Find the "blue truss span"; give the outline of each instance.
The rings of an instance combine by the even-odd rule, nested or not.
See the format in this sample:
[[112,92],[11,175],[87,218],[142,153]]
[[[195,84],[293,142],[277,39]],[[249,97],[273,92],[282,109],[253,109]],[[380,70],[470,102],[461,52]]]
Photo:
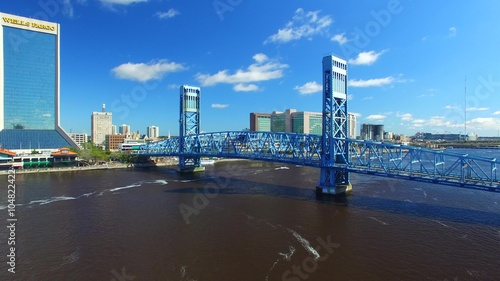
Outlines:
[[[145,157],[180,156],[193,158],[204,157],[214,157],[235,158],[287,163],[320,168],[334,168],[340,171],[351,172],[398,178],[474,188],[500,192],[500,180],[497,173],[497,168],[500,164],[500,160],[493,158],[487,158],[449,152],[381,142],[334,138],[334,141],[341,140],[349,153],[340,152],[336,155],[337,161],[332,164],[321,161],[322,149],[322,136],[316,135],[289,133],[269,132],[228,131],[188,135],[181,138],[174,138],[141,146],[136,155]],[[182,153],[179,148],[181,141],[184,145]]]

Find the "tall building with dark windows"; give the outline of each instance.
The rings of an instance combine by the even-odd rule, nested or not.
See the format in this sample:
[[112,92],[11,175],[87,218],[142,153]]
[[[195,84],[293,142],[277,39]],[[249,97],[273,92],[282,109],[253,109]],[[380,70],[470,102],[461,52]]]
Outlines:
[[70,146],[79,147],[60,126],[60,115],[59,111],[60,103],[60,28],[59,24],[2,13],[0,14],[0,146],[7,149],[16,150],[49,149],[56,149]]

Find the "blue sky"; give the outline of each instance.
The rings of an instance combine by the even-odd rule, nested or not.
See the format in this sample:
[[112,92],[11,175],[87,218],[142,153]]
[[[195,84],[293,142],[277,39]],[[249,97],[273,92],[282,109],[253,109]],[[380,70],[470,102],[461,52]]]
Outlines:
[[467,131],[484,136],[500,135],[500,28],[500,1],[414,1],[406,0],[374,1],[309,1],[213,0],[209,1],[169,0],[43,0],[39,1],[3,1],[1,12],[61,23],[61,125],[68,132],[90,133],[90,112],[99,111],[103,102],[112,113],[114,125],[129,124],[133,131],[146,132],[146,126],[159,125],[161,135],[178,134],[179,86],[183,84],[202,87],[201,131],[240,130],[249,127],[249,112],[281,111],[291,107],[301,111],[321,111],[321,62],[323,56],[333,54],[348,60],[349,92],[348,110],[357,114],[358,126],[363,123],[384,124],[387,131],[409,135],[419,132],[444,133],[464,133],[467,120]]

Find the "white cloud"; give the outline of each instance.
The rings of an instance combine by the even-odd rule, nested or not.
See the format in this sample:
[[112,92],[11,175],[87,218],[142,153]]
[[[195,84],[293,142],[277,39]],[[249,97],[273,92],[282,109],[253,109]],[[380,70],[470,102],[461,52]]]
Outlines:
[[258,63],[262,63],[268,60],[268,58],[265,54],[261,53],[260,53],[253,55],[253,59]]
[[172,18],[179,14],[180,14],[180,12],[172,8],[165,12],[157,12],[155,15],[160,19],[165,19]]
[[400,112],[397,112],[396,116],[400,118],[401,118],[401,120],[405,121],[409,121],[413,120],[413,118],[412,114],[408,113],[404,114],[398,113]]
[[455,37],[457,33],[457,31],[456,27],[451,27],[450,26],[449,31],[448,37]]
[[490,109],[486,107],[468,107],[470,108],[466,108],[466,111],[486,111]]
[[500,111],[497,111],[492,114],[494,115],[500,115]]
[[354,79],[348,81],[348,85],[352,87],[376,87],[383,86],[391,84],[397,80],[393,76],[389,76],[384,78],[378,78],[365,80],[357,79],[359,80]]
[[293,88],[301,93],[299,94],[306,95],[322,91],[322,85],[317,83],[316,81],[311,81],[313,82],[308,82],[301,86],[296,86]]
[[340,33],[342,34],[337,34],[332,37],[331,40],[331,41],[335,41],[336,42],[340,45],[342,45],[348,42],[348,40],[345,36],[345,33]]
[[[202,74],[200,73],[196,74],[196,79],[204,86],[212,86],[220,83],[233,84],[238,84],[264,81],[276,79],[283,77],[283,70],[288,67],[288,65],[273,61],[268,61],[267,57],[263,54],[258,54],[253,57],[256,62],[248,66],[246,70],[239,69],[234,74],[230,74],[228,70],[222,70],[214,74]],[[255,89],[256,85],[251,86],[249,85],[236,86],[241,89],[248,87],[252,87]]]
[[233,90],[237,92],[245,92],[258,91],[259,89],[259,87],[257,85],[253,84],[246,84],[240,83],[233,86]]
[[303,38],[310,38],[315,35],[319,34],[325,31],[330,26],[333,21],[329,15],[319,17],[320,11],[311,11],[307,12],[300,8],[295,11],[295,15],[293,16],[292,20],[287,23],[284,27],[278,30],[278,32],[268,37],[264,42],[264,44],[273,43],[285,43]]
[[363,115],[360,113],[354,112],[350,112],[348,113],[352,114],[357,118],[361,117]]
[[125,79],[142,82],[146,82],[150,80],[157,80],[162,78],[165,73],[171,72],[175,72],[187,69],[181,64],[173,62],[169,62],[166,60],[159,60],[157,61],[152,61],[148,63],[126,63],[118,66],[112,69],[112,71],[118,79]]
[[494,118],[488,117],[490,118],[476,118],[471,120],[467,122],[467,125],[468,129],[481,130],[493,130],[497,131],[500,130],[500,118]]
[[363,52],[359,53],[356,59],[349,59],[349,64],[356,65],[370,65],[377,61],[378,59],[385,51],[383,51],[376,53],[376,52],[372,50],[373,51]]
[[228,107],[230,105],[228,104],[212,104],[211,107],[214,108],[223,109]]
[[444,109],[448,109],[453,110],[451,109],[456,109],[459,107],[451,105],[446,105],[444,108]]
[[416,119],[412,120],[412,125],[408,128],[413,129],[418,129],[423,128],[427,130],[431,130],[436,127],[440,128],[445,127],[445,129],[452,128],[459,128],[463,126],[463,124],[458,124],[448,120],[446,120],[446,118],[442,116],[434,116],[429,119]]
[[147,2],[149,1],[147,0],[100,0],[101,3],[105,4],[109,4],[114,5],[112,4],[121,5],[129,5],[134,3]]
[[388,117],[385,115],[376,114],[374,115],[370,115],[365,118],[366,120],[377,121],[383,121]]
[[363,98],[363,100],[371,100],[374,98],[372,96],[368,96],[368,97]]

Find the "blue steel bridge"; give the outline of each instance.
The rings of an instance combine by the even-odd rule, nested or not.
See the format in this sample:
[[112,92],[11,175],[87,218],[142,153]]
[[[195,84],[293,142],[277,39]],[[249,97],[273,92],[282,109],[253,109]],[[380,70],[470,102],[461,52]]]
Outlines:
[[180,123],[179,137],[143,145],[135,154],[141,157],[179,156],[178,171],[189,172],[204,170],[200,162],[200,157],[222,157],[286,163],[319,168],[321,172],[316,191],[322,194],[344,194],[352,189],[349,173],[358,173],[458,186],[498,192],[500,188],[500,181],[497,174],[497,168],[500,164],[500,160],[469,155],[402,145],[391,143],[351,139],[347,137],[348,128],[347,105],[347,65],[345,60],[332,56],[325,56],[323,60],[323,110],[322,135],[276,132],[231,131],[225,132],[200,133],[200,88],[188,86],[180,86]]
[[[497,167],[500,163],[498,159],[479,157],[469,155],[402,145],[397,144],[349,139],[342,139],[348,152],[339,154],[335,168],[343,170],[347,173],[351,172],[451,185],[494,191],[500,191],[500,180],[497,176]],[[187,158],[210,157],[222,157],[286,163],[291,164],[320,168],[324,167],[322,160],[322,135],[316,135],[289,133],[234,131],[217,132],[186,136],[182,138],[174,138],[142,146],[137,154],[150,157],[163,156],[183,156]],[[180,153],[180,142],[184,142],[184,151]]]

